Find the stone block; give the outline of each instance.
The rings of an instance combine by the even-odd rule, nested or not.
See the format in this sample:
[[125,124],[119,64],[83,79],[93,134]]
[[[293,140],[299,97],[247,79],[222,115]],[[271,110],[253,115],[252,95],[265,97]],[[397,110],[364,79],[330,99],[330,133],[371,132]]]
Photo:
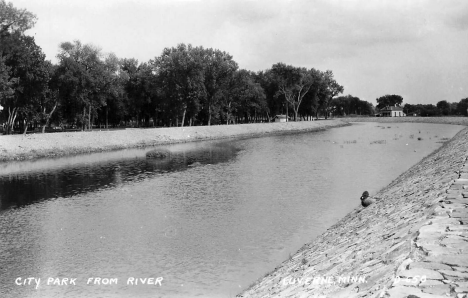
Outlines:
[[413,287],[418,285],[410,279],[401,278],[399,279],[394,279],[393,282],[392,287],[399,286],[411,286]]
[[441,281],[437,280],[425,280],[427,281],[422,281],[419,285],[419,287],[427,287],[432,286],[443,285],[445,284]]
[[441,206],[448,207],[454,204],[467,204],[468,202],[468,198],[464,198],[461,196],[458,198],[445,200]]
[[458,287],[468,287],[468,281],[458,281],[454,282],[454,284]]
[[440,273],[434,270],[422,268],[416,268],[412,269],[406,270],[398,272],[396,274],[402,278],[413,278],[417,276],[422,277],[420,276],[425,276],[429,281],[429,279],[438,280],[443,280],[444,278]]
[[[454,270],[462,272],[468,272],[468,267],[453,267],[453,271]],[[468,283],[467,281],[467,285],[468,287]]]
[[438,224],[438,223],[436,224],[426,225],[421,227],[419,230],[420,234],[440,234],[446,231],[447,224]]
[[444,224],[447,226],[461,226],[459,221],[455,219],[447,218],[433,218],[435,219],[431,219],[432,224]]
[[460,280],[464,280],[468,279],[468,274],[467,272],[463,272],[451,270],[439,270],[440,273],[447,279],[452,280],[456,279]]
[[428,252],[428,256],[433,256],[452,255],[461,253],[459,248],[455,248],[443,247],[439,245],[429,245],[427,246],[422,246],[424,247],[422,248]]
[[441,263],[446,264],[452,266],[457,266],[468,267],[468,254],[464,253],[464,254],[453,255],[439,256],[429,256],[423,261]]
[[468,208],[464,208],[466,209],[456,209],[452,212],[449,214],[451,218],[468,218]]
[[465,179],[461,178],[459,179],[455,179],[452,185],[468,185],[468,179]]
[[468,172],[463,172],[461,173],[459,178],[466,179],[468,179]]
[[[440,298],[440,296],[427,293],[423,293],[421,289],[414,287],[399,286],[391,288],[387,292],[387,294],[392,298],[396,298],[407,297],[412,295],[421,298]],[[385,296],[383,297],[387,297],[389,296]]]
[[410,264],[409,265],[409,269],[421,268],[435,270],[449,270],[453,269],[449,266],[444,264],[439,263],[425,262],[414,262]]
[[465,248],[468,247],[468,241],[465,240],[464,237],[453,235],[449,236],[449,237],[442,239],[441,244],[453,247],[465,246]]
[[463,185],[461,184],[452,184],[449,189],[452,190],[463,190]]
[[447,284],[438,285],[432,286],[423,286],[423,284],[422,282],[419,286],[422,290],[422,292],[437,295],[444,296],[448,296],[450,293],[450,286]]
[[451,193],[446,195],[445,200],[459,199],[463,199],[463,197],[461,193],[461,192],[457,193]]

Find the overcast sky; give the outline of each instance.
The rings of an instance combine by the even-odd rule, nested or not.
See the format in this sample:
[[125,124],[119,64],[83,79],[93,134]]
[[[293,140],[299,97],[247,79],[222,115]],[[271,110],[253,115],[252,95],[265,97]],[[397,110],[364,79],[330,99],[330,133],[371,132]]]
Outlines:
[[403,103],[436,103],[441,100],[456,102],[468,96],[468,1],[436,0],[390,0],[386,1],[366,0],[329,0],[317,1],[295,0],[220,0],[216,1],[200,0],[38,0],[12,0],[15,7],[27,9],[38,16],[37,25],[26,33],[34,36],[49,59],[55,62],[59,43],[66,41],[78,40],[98,46],[105,52],[113,52],[120,58],[136,58],[142,63],[162,54],[163,48],[175,46],[179,43],[190,43],[195,46],[213,47],[230,53],[241,68],[255,71],[267,69],[278,62],[322,70],[332,70],[338,83],[344,86],[344,94],[350,94],[375,104],[377,97],[387,94],[398,94],[404,97]]

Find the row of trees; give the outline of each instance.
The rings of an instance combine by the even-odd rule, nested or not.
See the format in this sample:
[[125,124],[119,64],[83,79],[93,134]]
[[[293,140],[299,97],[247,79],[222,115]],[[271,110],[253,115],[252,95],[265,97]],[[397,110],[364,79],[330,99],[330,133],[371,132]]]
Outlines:
[[335,81],[332,70],[323,71],[277,63],[270,69],[256,73],[239,68],[233,57],[224,51],[182,44],[163,50],[162,54],[147,62],[141,63],[134,59],[120,59],[113,54],[105,54],[98,47],[77,41],[60,43],[57,66],[47,61],[41,49],[30,36],[23,33],[35,25],[36,17],[25,9],[17,9],[10,3],[0,0],[0,111],[0,121],[4,123],[4,133],[12,133],[16,128],[26,132],[28,128],[41,126],[43,132],[51,123],[86,129],[90,129],[97,124],[103,126],[125,124],[149,126],[171,126],[224,124],[258,121],[268,121],[276,114],[288,114],[295,119],[323,115],[327,117],[333,113],[346,113],[366,110],[349,104],[352,100],[336,98],[344,88]]
[[444,100],[439,102],[435,105],[431,104],[405,104],[403,108],[404,112],[408,115],[429,116],[468,116],[468,98],[463,98],[458,103],[454,102],[450,103]]
[[[411,116],[415,115],[418,116],[468,116],[468,98],[464,98],[466,99],[461,99],[458,103],[456,102],[450,103],[444,100],[440,101],[436,105],[430,104],[406,104],[402,107],[405,114]],[[376,99],[377,103],[376,110],[382,109],[388,106],[402,106],[403,98],[399,95],[386,95]]]

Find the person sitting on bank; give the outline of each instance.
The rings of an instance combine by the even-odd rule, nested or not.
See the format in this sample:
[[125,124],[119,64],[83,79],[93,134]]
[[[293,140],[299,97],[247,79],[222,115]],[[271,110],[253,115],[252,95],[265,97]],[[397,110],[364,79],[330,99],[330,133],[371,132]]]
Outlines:
[[380,198],[376,198],[370,197],[368,191],[364,191],[360,199],[361,199],[361,205],[364,207],[366,207],[376,202]]

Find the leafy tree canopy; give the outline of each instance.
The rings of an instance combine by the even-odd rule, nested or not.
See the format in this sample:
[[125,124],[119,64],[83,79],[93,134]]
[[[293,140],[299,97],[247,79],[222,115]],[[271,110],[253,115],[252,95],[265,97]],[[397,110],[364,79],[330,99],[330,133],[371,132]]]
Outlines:
[[385,95],[376,99],[377,102],[377,106],[375,106],[379,109],[385,108],[387,106],[395,106],[395,105],[399,106],[401,105],[403,101],[403,97],[399,95]]
[[25,9],[19,9],[15,8],[11,2],[7,3],[6,4],[5,0],[0,0],[0,35],[3,35],[7,33],[20,32],[22,33],[27,30],[34,26],[37,19],[35,15]]

